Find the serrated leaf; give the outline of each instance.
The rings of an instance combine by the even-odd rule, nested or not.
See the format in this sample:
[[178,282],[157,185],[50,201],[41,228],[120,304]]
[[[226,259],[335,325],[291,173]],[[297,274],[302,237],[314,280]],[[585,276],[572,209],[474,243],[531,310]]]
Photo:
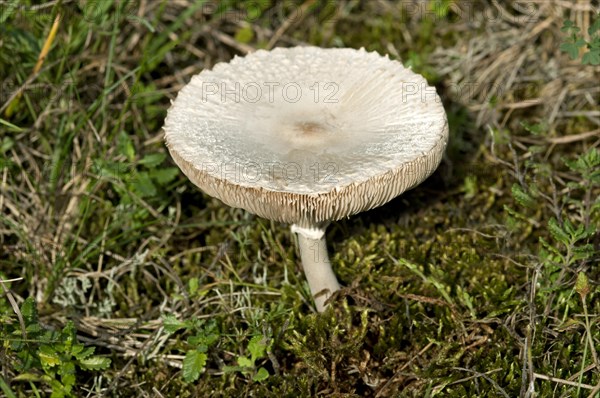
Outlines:
[[60,358],[58,353],[51,347],[46,345],[41,345],[38,350],[38,355],[43,366],[53,367],[61,363]]
[[571,261],[577,261],[587,259],[591,257],[592,257],[595,252],[594,247],[592,244],[586,244],[584,245],[578,246],[573,248],[572,250],[571,257]]
[[558,223],[558,222],[555,218],[551,218],[548,223],[549,230],[554,239],[561,243],[565,245],[569,245],[570,241],[569,235],[568,235]]
[[170,314],[163,316],[163,326],[165,330],[169,333],[174,333],[179,330],[187,327],[186,323],[177,319],[174,315]]
[[75,356],[75,357],[84,350],[84,345],[82,344],[74,344],[70,351],[71,355]]
[[90,356],[94,353],[95,349],[96,348],[92,346],[84,349],[79,350],[80,345],[77,346],[78,350],[72,350],[72,354],[76,359],[81,360],[82,360]]
[[528,208],[533,208],[537,205],[535,199],[530,196],[520,185],[515,183],[512,187],[512,194],[516,201],[522,206]]
[[261,367],[261,369],[260,367],[254,376],[253,375],[253,380],[256,381],[260,382],[265,380],[270,376],[268,372],[265,368]]
[[549,258],[553,261],[556,261],[557,256],[558,257],[562,258],[562,255],[560,251],[555,247],[546,241],[544,238],[540,237],[539,239],[540,243],[545,250],[541,251],[540,256],[543,258]]
[[202,370],[206,363],[207,355],[196,350],[192,350],[187,352],[185,357],[183,361],[183,377],[185,382],[191,382],[197,380]]
[[101,370],[105,369],[109,367],[111,363],[111,359],[109,358],[97,356],[93,356],[80,360],[79,361],[79,365],[82,369],[91,370]]
[[577,233],[574,226],[571,221],[567,218],[565,218],[563,222],[563,231],[564,231],[569,235],[571,242],[575,237]]

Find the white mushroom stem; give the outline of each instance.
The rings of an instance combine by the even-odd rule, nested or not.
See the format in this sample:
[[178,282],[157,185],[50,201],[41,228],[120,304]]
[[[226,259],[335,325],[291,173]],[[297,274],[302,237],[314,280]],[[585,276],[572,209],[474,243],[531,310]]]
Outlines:
[[335,291],[339,290],[340,286],[334,273],[328,256],[324,228],[304,228],[292,225],[292,232],[297,233],[302,265],[318,312],[323,312],[326,306],[325,302]]

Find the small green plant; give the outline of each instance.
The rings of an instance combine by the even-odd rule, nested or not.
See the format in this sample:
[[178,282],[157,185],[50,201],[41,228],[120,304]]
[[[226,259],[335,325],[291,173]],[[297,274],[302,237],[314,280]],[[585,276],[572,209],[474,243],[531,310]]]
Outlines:
[[240,372],[246,376],[251,376],[253,381],[261,381],[266,380],[269,376],[268,371],[263,367],[257,367],[255,362],[266,357],[267,353],[271,348],[273,340],[261,335],[258,335],[251,338],[247,348],[250,354],[250,357],[241,355],[237,357],[237,362],[238,366],[225,366],[224,369],[225,373]]
[[[175,333],[179,331],[183,331],[190,334],[186,341],[187,345],[183,362],[182,372],[184,381],[189,383],[197,380],[203,372],[207,362],[209,348],[219,341],[221,337],[215,321],[205,322],[204,320],[194,319],[182,321],[178,320],[174,315],[165,315],[163,318],[163,324],[164,328],[167,333]],[[265,358],[272,345],[272,339],[259,335],[251,338],[248,344],[249,357],[241,355],[237,357],[237,366],[225,366],[223,369],[225,373],[232,373],[239,372],[246,376],[250,376],[255,381],[263,381],[269,377],[269,372],[264,368],[255,366],[258,360]]]
[[11,359],[11,366],[18,375],[12,381],[29,382],[35,389],[35,384],[39,382],[49,385],[51,389],[51,398],[71,397],[76,383],[77,369],[94,371],[106,369],[111,363],[111,359],[97,355],[93,355],[96,347],[86,347],[77,341],[76,332],[73,322],[69,321],[61,331],[53,331],[43,327],[39,322],[35,302],[31,297],[22,302],[18,316],[6,303],[5,299],[0,300],[1,320],[0,339],[3,343],[2,348],[4,356]]
[[581,60],[584,65],[588,64],[593,65],[600,65],[600,14],[597,14],[596,19],[588,29],[588,33],[590,37],[589,41],[586,41],[580,34],[581,29],[574,24],[571,20],[565,20],[561,31],[568,34],[570,36],[560,45],[560,50],[569,54],[570,57],[573,61],[579,57],[579,53],[582,48],[586,48],[588,49],[583,55]]
[[[546,224],[552,243],[543,237],[539,238],[541,246],[541,257],[546,269],[554,270],[546,275],[552,280],[552,274],[573,268],[578,262],[592,259],[595,254],[594,246],[589,242],[596,232],[597,228],[590,220],[600,209],[600,199],[591,197],[594,189],[600,185],[600,153],[598,149],[593,148],[574,159],[563,159],[563,163],[574,173],[574,180],[567,184],[570,194],[561,196],[562,203],[559,203],[556,195],[550,196],[544,193],[539,183],[540,179],[547,178],[552,185],[551,173],[539,165],[534,159],[525,165],[537,174],[537,178],[530,181],[523,179],[520,183],[512,185],[512,193],[515,200],[523,208],[531,210],[538,208],[540,201],[547,203],[554,213],[554,217],[550,218]],[[509,215],[527,222],[531,222],[530,213],[516,211],[506,206]],[[565,207],[574,211],[564,212]]]
[[95,170],[100,177],[106,178],[112,183],[113,187],[121,196],[122,203],[130,203],[129,192],[140,198],[157,198],[159,192],[164,193],[164,188],[176,178],[179,172],[178,168],[172,167],[164,167],[164,163],[166,158],[166,154],[162,152],[150,153],[138,159],[132,140],[129,135],[122,131],[118,137],[117,147],[120,155],[127,160],[118,162],[114,161],[97,160],[95,164]]
[[183,378],[185,382],[192,382],[197,380],[204,369],[208,356],[207,354],[209,347],[216,343],[220,337],[216,323],[213,321],[207,323],[203,320],[195,319],[180,321],[173,315],[167,315],[163,317],[163,323],[165,330],[169,333],[174,333],[183,329],[192,334],[187,339],[188,348],[183,361]]

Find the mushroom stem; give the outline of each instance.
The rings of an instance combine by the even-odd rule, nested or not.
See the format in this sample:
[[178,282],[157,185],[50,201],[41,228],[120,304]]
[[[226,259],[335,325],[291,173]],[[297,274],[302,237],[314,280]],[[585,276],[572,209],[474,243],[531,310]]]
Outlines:
[[292,225],[292,232],[297,233],[302,265],[318,312],[323,312],[326,306],[325,301],[336,291],[341,288],[334,273],[333,272],[327,251],[324,229],[319,228],[311,229],[307,229]]

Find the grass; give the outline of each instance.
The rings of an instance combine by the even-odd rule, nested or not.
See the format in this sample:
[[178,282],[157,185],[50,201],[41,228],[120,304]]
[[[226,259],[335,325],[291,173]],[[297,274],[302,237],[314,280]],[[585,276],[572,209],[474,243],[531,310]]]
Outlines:
[[[54,396],[191,396],[456,397],[592,397],[600,395],[600,305],[598,285],[600,278],[600,155],[598,66],[583,64],[574,47],[578,32],[560,32],[567,19],[584,35],[597,19],[592,1],[579,1],[577,7],[561,1],[493,2],[323,2],[180,1],[108,2],[0,2],[0,355],[0,389],[6,397]],[[364,47],[404,61],[435,84],[446,105],[452,133],[447,154],[438,171],[424,184],[378,209],[333,224],[327,232],[334,269],[345,287],[325,314],[315,314],[289,228],[228,207],[196,190],[169,160],[160,131],[170,101],[193,74],[253,49],[308,44],[326,47]],[[571,43],[567,54],[560,51],[560,43]]]

